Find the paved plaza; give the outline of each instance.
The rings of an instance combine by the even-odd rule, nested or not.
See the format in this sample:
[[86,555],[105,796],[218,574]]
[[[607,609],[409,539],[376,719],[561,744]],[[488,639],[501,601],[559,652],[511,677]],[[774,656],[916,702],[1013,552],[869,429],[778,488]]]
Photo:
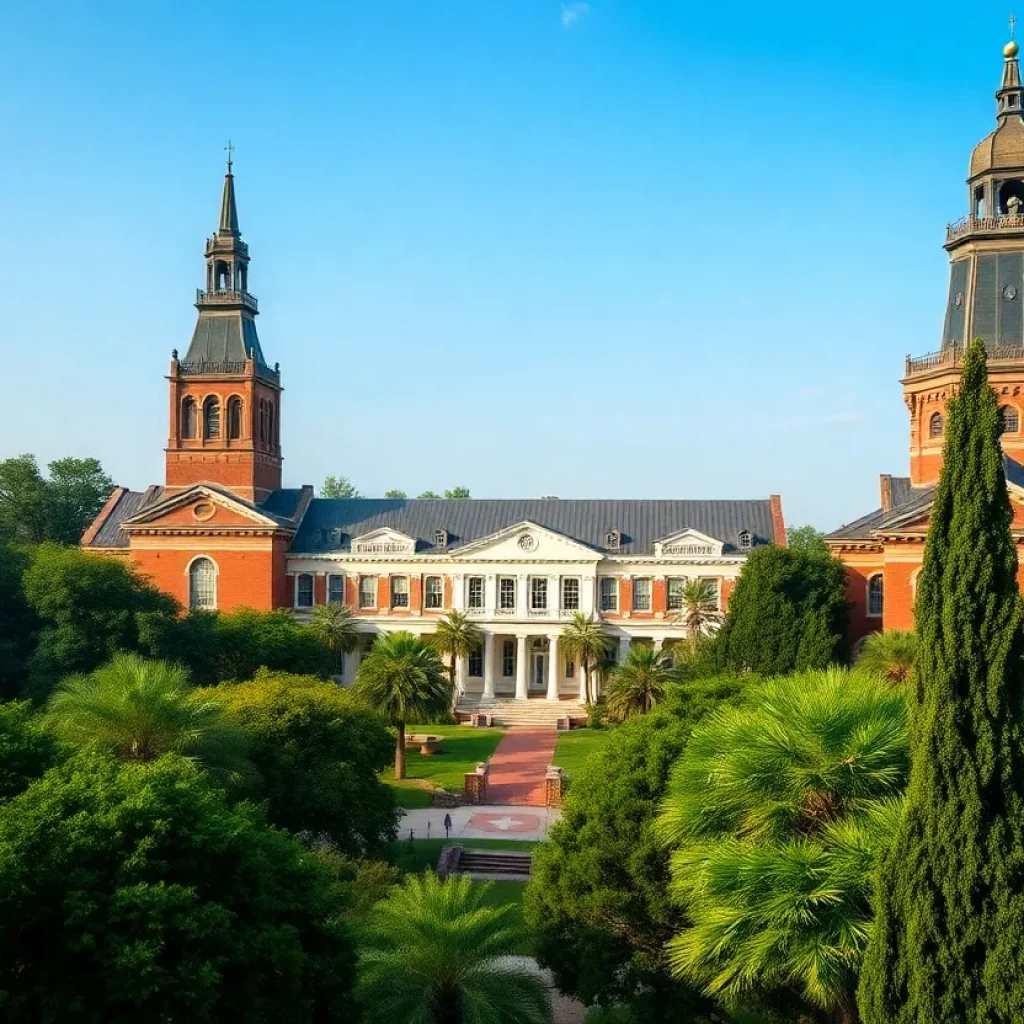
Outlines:
[[399,824],[399,839],[408,839],[411,831],[414,838],[446,839],[444,824],[445,816],[450,814],[452,825],[448,838],[459,841],[503,838],[526,841],[540,841],[546,838],[548,827],[560,819],[559,810],[540,807],[523,808],[493,805],[489,806],[463,806],[449,809],[437,808],[406,810]]

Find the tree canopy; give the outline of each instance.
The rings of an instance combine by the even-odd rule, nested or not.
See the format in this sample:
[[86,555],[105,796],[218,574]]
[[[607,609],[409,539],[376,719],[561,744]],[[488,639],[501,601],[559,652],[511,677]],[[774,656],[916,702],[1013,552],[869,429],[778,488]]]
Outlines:
[[196,767],[173,755],[147,764],[122,765],[99,755],[82,755],[55,768],[0,808],[0,1015],[11,1024],[83,1024],[99,1020],[119,1024],[142,1020],[282,1022],[302,1024],[352,1020],[353,947],[341,919],[345,907],[329,871],[296,841],[267,827],[254,807],[229,804],[224,794]]
[[391,789],[380,781],[379,774],[389,764],[393,751],[392,735],[381,715],[358,702],[351,692],[312,677],[282,674],[260,669],[254,680],[205,690],[204,697],[219,702],[231,719],[249,736],[248,755],[259,775],[248,786],[247,793],[265,803],[269,822],[290,832],[328,839],[334,848],[348,855],[380,854],[385,844],[394,839],[397,816]]
[[25,596],[23,578],[30,561],[28,553],[0,539],[0,700],[18,695],[23,688],[39,622]]
[[765,675],[783,674],[797,670],[819,669],[848,660],[846,634],[850,608],[846,596],[846,573],[842,564],[831,556],[774,546],[762,546],[751,552],[742,570],[714,646],[716,662],[727,671],[752,671]]
[[327,475],[320,491],[320,497],[337,499],[344,498],[356,498],[363,497],[351,480],[345,476]]
[[1004,1024],[1024,1020],[1024,849],[1020,840],[1024,808],[1024,619],[1018,581],[1018,560],[1000,441],[999,400],[989,384],[984,343],[975,339],[965,353],[960,391],[949,403],[943,466],[934,498],[916,600],[915,622],[918,641],[911,698],[912,763],[906,811],[896,840],[880,871],[875,926],[860,986],[865,1024],[961,1024],[965,1021]]

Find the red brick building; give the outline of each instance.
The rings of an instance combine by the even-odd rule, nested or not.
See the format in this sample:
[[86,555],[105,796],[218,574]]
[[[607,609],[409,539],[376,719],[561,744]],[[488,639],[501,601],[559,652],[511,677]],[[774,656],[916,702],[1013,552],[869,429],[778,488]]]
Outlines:
[[825,540],[848,568],[848,594],[853,608],[851,639],[856,640],[881,629],[912,629],[914,592],[921,565],[934,489],[941,468],[947,403],[957,392],[965,343],[976,336],[986,340],[991,382],[1000,399],[1007,484],[1015,507],[1014,528],[1024,543],[1024,328],[1024,102],[1016,42],[1005,46],[1002,80],[996,95],[997,127],[972,151],[967,182],[968,215],[948,226],[945,247],[950,257],[950,285],[940,350],[918,358],[907,357],[902,385],[909,416],[910,476],[881,475],[879,508],[829,535]]

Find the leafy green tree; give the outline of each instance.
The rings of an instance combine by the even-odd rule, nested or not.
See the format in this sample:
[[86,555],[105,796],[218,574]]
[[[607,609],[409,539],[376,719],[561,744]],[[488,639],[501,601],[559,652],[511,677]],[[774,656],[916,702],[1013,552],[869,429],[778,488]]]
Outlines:
[[405,491],[398,489],[390,489],[384,492],[384,497],[390,499],[406,499],[407,495]]
[[45,698],[58,680],[69,674],[90,672],[120,652],[140,650],[140,625],[143,619],[176,618],[178,603],[152,586],[125,563],[53,544],[44,544],[34,548],[23,579],[26,599],[42,624],[30,663],[30,686],[32,695]]
[[534,851],[532,876],[524,897],[524,916],[534,934],[539,961],[553,972],[558,988],[590,1005],[610,1006],[631,1003],[636,1021],[655,1024],[668,1020],[686,1020],[711,1007],[710,1001],[671,975],[664,946],[677,930],[681,914],[668,897],[669,851],[654,834],[654,821],[667,787],[672,767],[684,749],[694,725],[715,709],[739,701],[748,684],[742,679],[723,677],[668,688],[665,701],[650,714],[610,731],[606,743],[572,775],[560,822],[551,827],[547,841]]
[[317,605],[313,610],[309,628],[316,637],[333,652],[336,668],[340,670],[343,663],[343,655],[356,650],[361,641],[362,633],[357,620],[350,608],[341,604]]
[[260,667],[302,675],[329,676],[335,669],[335,653],[323,639],[286,610],[262,611],[249,608],[241,608],[216,616],[214,623],[218,679],[239,681],[252,678]]
[[429,720],[449,711],[452,700],[452,689],[435,649],[411,633],[400,631],[388,634],[376,642],[362,662],[357,677],[356,692],[369,706],[380,711],[397,730],[395,753],[395,775],[398,780],[405,779],[405,726],[410,722]]
[[849,617],[845,568],[833,557],[773,546],[755,548],[747,558],[730,601],[729,608],[714,643],[718,664],[728,671],[752,671],[765,675],[783,674],[797,670],[818,669],[847,661],[846,633]]
[[917,649],[916,635],[911,631],[890,630],[867,637],[856,660],[857,668],[878,674],[894,685],[902,685],[908,683],[912,675]]
[[795,988],[811,1004],[832,1013],[841,1024],[857,1022],[856,981],[870,926],[873,872],[895,830],[909,766],[907,708],[903,693],[872,675],[833,669],[776,678],[751,691],[747,705],[718,712],[695,730],[676,770],[657,825],[659,834],[675,851],[672,856],[673,891],[691,922],[669,945],[669,957],[678,975],[729,1003],[739,1001],[752,991]]
[[487,905],[489,884],[474,882],[463,876],[453,876],[443,882],[430,873],[410,877],[375,908],[366,924],[359,964],[359,997],[368,1022],[375,1024],[541,1024],[551,1021],[549,995],[541,977],[507,958],[516,953],[524,936],[510,921],[512,907]]
[[318,1024],[353,1021],[354,948],[341,918],[346,909],[340,889],[327,869],[292,838],[267,827],[255,807],[230,805],[224,793],[196,767],[176,756],[125,765],[93,753],[71,758],[0,809],[0,1013],[7,1024],[127,1024],[132,1021],[249,1022],[256,1024]]
[[673,671],[665,655],[648,644],[637,644],[632,646],[625,661],[613,670],[606,700],[608,714],[613,720],[624,721],[635,716],[649,713],[664,699],[666,688],[673,678]]
[[681,607],[675,619],[686,627],[690,641],[696,643],[708,634],[712,625],[721,620],[715,588],[710,581],[697,578],[689,578],[684,582],[681,594]]
[[0,802],[8,800],[22,792],[31,782],[40,777],[61,759],[61,752],[52,733],[45,728],[41,716],[36,713],[28,702],[20,701],[0,702]]
[[809,525],[797,527],[792,527],[787,530],[787,546],[792,550],[814,555],[826,556],[831,553],[824,541],[824,533]]
[[454,700],[458,697],[456,672],[458,659],[467,657],[483,643],[483,633],[464,611],[452,610],[438,620],[430,641],[440,655],[448,659],[449,678]]
[[247,732],[230,721],[217,698],[191,687],[186,669],[177,664],[147,660],[136,654],[122,653],[88,676],[70,676],[59,684],[47,705],[47,718],[58,735],[75,748],[99,747],[122,761],[151,761],[167,753],[176,753],[210,769],[234,775],[242,774],[250,767],[245,755]]
[[397,816],[391,789],[378,778],[392,758],[392,736],[383,718],[354,699],[351,692],[313,677],[281,674],[260,670],[252,681],[202,690],[204,698],[223,706],[229,719],[249,735],[248,756],[260,776],[249,785],[248,793],[266,804],[268,819],[275,826],[329,841],[334,849],[352,856],[379,854],[395,836]]
[[421,493],[416,497],[419,499],[438,499],[442,496],[432,490],[428,490]]
[[337,499],[344,498],[360,498],[362,495],[348,477],[328,475],[325,480],[320,492],[320,497]]
[[989,385],[984,344],[975,339],[965,354],[959,394],[949,403],[943,465],[933,504],[914,613],[918,642],[912,693],[912,766],[905,818],[880,872],[875,926],[860,986],[865,1024],[960,1024],[965,1021],[1004,1024],[1024,1020],[1024,851],[1020,828],[1024,817],[1024,639],[1016,547],[1002,459],[997,395]]
[[560,635],[560,645],[566,657],[578,663],[583,676],[585,698],[589,704],[596,696],[591,689],[592,671],[602,663],[611,650],[613,642],[592,614],[586,615],[576,611]]
[[444,491],[444,499],[466,499],[472,497],[469,489],[465,487],[455,487]]
[[25,596],[23,578],[30,559],[24,551],[0,539],[0,699],[10,698],[19,694],[23,689],[39,623]]
[[48,467],[49,478],[43,478],[33,455],[23,455],[0,461],[0,537],[28,543],[56,542],[66,544],[77,544],[85,530],[95,518],[114,488],[114,484],[96,459],[68,457],[51,462]]

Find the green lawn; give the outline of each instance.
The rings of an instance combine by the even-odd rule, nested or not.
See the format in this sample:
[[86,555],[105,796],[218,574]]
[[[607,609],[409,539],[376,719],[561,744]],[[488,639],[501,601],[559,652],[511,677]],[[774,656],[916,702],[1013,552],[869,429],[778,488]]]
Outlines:
[[504,732],[500,729],[445,725],[411,725],[406,728],[408,733],[430,734],[444,736],[443,753],[429,756],[421,755],[418,750],[406,750],[406,780],[395,782],[393,768],[383,774],[384,780],[395,789],[396,803],[405,808],[429,807],[431,803],[431,791],[434,787],[461,792],[465,773],[475,769],[478,762],[488,761]]
[[[396,864],[402,872],[413,873],[435,866],[442,848],[455,841],[442,839],[414,839],[411,846],[408,841],[401,838],[390,846]],[[506,839],[475,839],[463,841],[460,845],[469,850],[497,849],[527,851],[539,844],[535,842]]]
[[606,727],[599,729],[583,728],[561,733],[556,746],[553,762],[556,766],[562,767],[570,778],[589,755],[603,748],[615,729]]

